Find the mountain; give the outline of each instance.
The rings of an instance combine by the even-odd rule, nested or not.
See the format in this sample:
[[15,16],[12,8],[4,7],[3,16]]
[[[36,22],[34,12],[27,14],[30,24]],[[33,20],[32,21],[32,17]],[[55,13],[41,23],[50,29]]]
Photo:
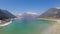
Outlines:
[[51,8],[49,9],[38,17],[42,18],[60,18],[60,9],[56,8]]
[[26,16],[25,14],[35,16],[33,17],[38,17],[39,15],[37,13],[33,12],[25,12],[20,14],[14,15],[18,17],[16,18],[22,18],[24,14]]
[[13,14],[6,10],[0,9],[0,18],[4,18],[6,19],[10,18],[8,19],[12,18],[16,18],[17,17],[13,15]]
[[37,20],[37,18],[38,14],[33,12],[24,12],[24,13],[16,15],[17,17],[18,22],[19,21],[24,21],[22,20],[29,22],[33,22]]

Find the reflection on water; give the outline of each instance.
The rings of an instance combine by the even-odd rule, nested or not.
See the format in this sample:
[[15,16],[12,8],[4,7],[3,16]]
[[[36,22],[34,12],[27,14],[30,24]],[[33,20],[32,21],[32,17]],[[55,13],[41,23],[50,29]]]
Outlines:
[[15,21],[9,25],[5,27],[4,26],[1,30],[0,28],[0,34],[45,34],[44,31],[45,30],[50,26],[52,26],[54,24],[50,21],[48,21],[44,20],[46,21],[42,20],[38,20],[32,23],[27,23],[27,22],[23,20],[22,23]]

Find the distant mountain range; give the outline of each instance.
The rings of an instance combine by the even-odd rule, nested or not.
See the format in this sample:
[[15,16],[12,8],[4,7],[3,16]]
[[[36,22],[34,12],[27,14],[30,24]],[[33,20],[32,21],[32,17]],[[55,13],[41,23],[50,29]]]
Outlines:
[[37,20],[38,14],[37,13],[29,12],[24,12],[24,13],[17,15],[16,14],[17,18],[16,20],[20,21],[24,21],[22,20],[29,22],[33,22]]
[[[17,14],[16,16],[19,18],[23,17],[25,15],[26,16],[26,15],[31,15],[35,17],[38,17],[39,15],[37,13],[34,13],[34,12],[24,12],[25,13]],[[25,15],[25,14],[27,14]]]
[[38,17],[42,18],[60,18],[60,9],[55,8],[51,8],[49,9]]
[[15,15],[19,18],[21,18],[27,15],[31,15],[38,18],[60,18],[60,8],[51,8],[49,9],[43,13],[39,16],[37,13],[31,12],[26,12],[21,14]]

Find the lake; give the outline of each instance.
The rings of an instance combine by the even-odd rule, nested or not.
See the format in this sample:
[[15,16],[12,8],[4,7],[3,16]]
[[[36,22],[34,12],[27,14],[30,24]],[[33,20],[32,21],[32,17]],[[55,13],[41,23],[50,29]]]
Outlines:
[[37,20],[33,22],[31,22],[31,23],[24,20],[22,21],[13,21],[13,23],[9,24],[9,25],[2,28],[0,28],[0,34],[46,34],[44,32],[51,26],[55,23],[54,22],[46,20]]

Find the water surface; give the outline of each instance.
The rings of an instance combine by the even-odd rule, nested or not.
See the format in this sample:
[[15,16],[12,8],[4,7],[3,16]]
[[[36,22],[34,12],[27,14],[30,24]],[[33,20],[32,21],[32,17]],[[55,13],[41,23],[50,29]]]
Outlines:
[[30,22],[32,23],[22,20],[24,21],[17,22],[19,21],[13,21],[13,23],[9,24],[9,25],[4,27],[0,29],[0,34],[43,34],[41,33],[45,34],[43,31],[54,24],[52,21],[42,20],[38,20],[34,22]]

